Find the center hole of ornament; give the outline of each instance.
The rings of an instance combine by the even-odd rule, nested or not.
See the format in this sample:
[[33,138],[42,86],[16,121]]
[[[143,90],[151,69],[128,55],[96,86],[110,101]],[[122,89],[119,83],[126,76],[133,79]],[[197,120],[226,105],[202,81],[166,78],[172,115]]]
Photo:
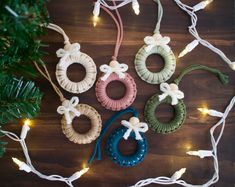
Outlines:
[[91,122],[89,118],[84,115],[80,115],[82,116],[76,117],[74,118],[73,123],[74,124],[72,124],[75,131],[81,134],[85,134],[86,133],[91,129]]
[[82,81],[85,77],[86,73],[86,69],[80,64],[79,63],[75,63],[71,65],[70,65],[67,70],[67,76],[69,79],[70,80],[73,82],[78,82]]
[[129,137],[128,140],[126,140],[122,138],[119,143],[118,145],[118,149],[121,153],[122,155],[127,156],[133,155],[136,152],[137,148],[137,143],[134,139]]
[[154,73],[160,72],[163,68],[164,68],[165,64],[163,57],[157,54],[153,54],[149,56],[146,60],[146,66],[148,70]]
[[173,120],[175,115],[175,110],[173,106],[169,104],[165,103],[160,104],[157,108],[156,107],[155,114],[158,120],[164,123],[167,123]]
[[118,81],[113,81],[109,83],[106,88],[106,92],[109,98],[116,100],[123,98],[125,96],[126,88],[124,84],[122,82]]

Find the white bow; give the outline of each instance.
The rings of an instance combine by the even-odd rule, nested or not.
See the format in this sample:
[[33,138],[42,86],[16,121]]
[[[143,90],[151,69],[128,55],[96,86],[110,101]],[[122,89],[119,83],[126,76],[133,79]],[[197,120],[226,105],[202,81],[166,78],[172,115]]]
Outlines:
[[170,85],[167,83],[161,83],[160,86],[160,90],[164,93],[160,95],[159,96],[159,101],[165,100],[164,99],[168,96],[170,96],[172,100],[171,103],[173,105],[179,104],[178,103],[178,99],[182,99],[184,98],[184,94],[183,92],[179,90],[178,86],[176,84],[172,83]]
[[147,131],[148,130],[148,126],[147,123],[140,122],[138,118],[134,117],[131,117],[129,121],[123,120],[121,122],[122,125],[128,128],[124,135],[123,136],[123,137],[126,141],[130,135],[132,131],[135,133],[135,139],[138,140],[142,140],[142,138],[140,134],[140,132],[144,132],[143,133]]
[[63,61],[64,63],[65,59],[71,55],[72,56],[79,55],[80,53],[80,44],[78,43],[74,43],[72,44],[66,44],[63,49],[61,48],[56,51],[57,57],[61,58],[59,64],[61,66],[63,66]]
[[75,116],[79,117],[80,115],[80,113],[75,107],[78,105],[79,101],[78,97],[73,97],[69,100],[66,100],[62,102],[62,105],[57,108],[57,112],[62,115],[63,115],[64,113],[67,124],[71,124],[72,122],[71,116],[70,113],[71,112],[75,114]]
[[170,41],[170,37],[162,37],[162,35],[157,33],[156,33],[152,36],[146,36],[144,39],[144,41],[147,46],[144,48],[146,52],[150,52],[155,46],[160,46],[164,48],[167,52],[169,52],[171,48],[170,48],[168,44]]
[[125,73],[128,69],[128,65],[124,64],[121,64],[116,61],[111,61],[109,65],[107,65],[105,64],[100,66],[100,72],[101,70],[104,74],[105,73],[103,77],[100,79],[103,81],[107,80],[107,79],[112,73],[116,73],[119,77],[120,79],[124,79],[125,77],[124,71]]

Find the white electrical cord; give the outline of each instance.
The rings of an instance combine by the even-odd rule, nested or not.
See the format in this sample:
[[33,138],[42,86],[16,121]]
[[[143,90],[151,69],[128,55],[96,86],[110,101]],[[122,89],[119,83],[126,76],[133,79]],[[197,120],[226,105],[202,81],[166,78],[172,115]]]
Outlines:
[[[203,113],[207,113],[208,115],[220,118],[220,120],[210,129],[210,133],[212,148],[211,150],[188,151],[187,154],[190,155],[197,156],[201,158],[209,157],[213,158],[214,168],[214,173],[212,178],[207,182],[201,185],[197,185],[191,184],[188,183],[183,180],[179,180],[183,174],[186,170],[187,169],[183,168],[175,173],[172,177],[166,177],[162,176],[155,178],[150,178],[142,180],[138,182],[134,185],[131,187],[140,187],[145,186],[151,184],[158,184],[167,185],[176,184],[187,187],[206,187],[210,186],[215,183],[218,182],[219,178],[219,168],[217,152],[217,147],[220,140],[223,134],[225,126],[226,119],[229,113],[233,107],[235,103],[235,96],[234,96],[227,107],[224,113],[219,112],[215,110],[212,110],[202,111]],[[217,128],[217,127],[221,127],[220,132],[217,138],[216,138],[214,133]]]
[[[111,5],[110,5],[106,2],[107,0],[96,0],[95,4],[94,5],[93,15],[97,17],[98,16],[99,16],[100,11],[100,7],[101,5],[111,10],[114,10],[122,7],[130,3],[132,3],[132,7],[136,15],[138,15],[140,12],[139,8],[140,8],[138,1],[139,0],[113,0],[113,1],[116,1]],[[109,0],[111,3],[112,1],[112,0]],[[117,4],[115,3],[118,2],[120,3]]]
[[[134,1],[132,0],[120,0],[120,3],[116,5],[109,5],[106,1],[108,0],[98,0],[95,2],[98,2],[102,5],[111,10],[114,10],[124,6],[132,2]],[[108,1],[111,2],[112,2],[112,0]]]
[[85,168],[79,171],[78,171],[71,176],[69,177],[63,177],[59,175],[47,175],[43,174],[37,170],[36,170],[32,164],[25,141],[25,139],[27,135],[27,133],[30,129],[28,123],[26,122],[22,128],[21,134],[19,138],[16,134],[15,134],[11,132],[7,131],[0,130],[0,132],[4,134],[6,136],[14,141],[19,142],[22,148],[26,161],[26,163],[21,161],[16,158],[12,158],[15,163],[19,166],[19,170],[22,170],[28,173],[32,172],[33,173],[37,175],[40,178],[52,181],[58,181],[65,182],[69,187],[73,187],[73,186],[72,182],[78,179],[79,178],[88,171],[89,168]]
[[195,37],[195,40],[188,44],[184,50],[180,53],[179,58],[182,57],[193,50],[199,43],[208,48],[217,54],[229,65],[231,69],[235,70],[235,62],[232,62],[222,51],[211,44],[207,41],[201,38],[196,28],[197,24],[198,18],[195,12],[196,12],[203,9],[214,0],[206,0],[199,3],[192,7],[189,6],[181,2],[181,0],[174,0],[177,5],[188,14],[191,18],[191,25],[188,27],[189,31],[190,34]]

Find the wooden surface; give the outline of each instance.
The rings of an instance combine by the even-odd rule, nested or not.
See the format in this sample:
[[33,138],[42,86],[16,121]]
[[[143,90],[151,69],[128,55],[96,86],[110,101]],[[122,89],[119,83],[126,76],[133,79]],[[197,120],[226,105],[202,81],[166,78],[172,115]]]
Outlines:
[[[191,64],[202,64],[217,68],[230,75],[230,83],[227,87],[220,84],[216,77],[206,72],[196,71],[185,77],[179,88],[184,91],[188,113],[186,122],[181,129],[174,133],[167,135],[157,134],[150,130],[146,135],[149,143],[149,151],[144,162],[133,168],[121,168],[112,162],[105,154],[103,140],[102,161],[95,161],[87,175],[74,183],[75,186],[90,187],[126,186],[131,185],[141,179],[163,175],[169,176],[182,167],[186,167],[187,171],[183,177],[186,181],[196,184],[200,184],[210,179],[213,173],[212,161],[208,159],[201,159],[188,156],[184,153],[189,150],[206,149],[210,148],[209,129],[217,120],[216,118],[202,117],[196,109],[203,105],[222,111],[235,93],[235,74],[218,56],[206,48],[199,46],[192,53],[177,61],[177,68],[173,78],[177,76],[183,68]],[[44,94],[41,113],[33,122],[33,126],[27,139],[31,157],[36,168],[47,174],[60,174],[64,176],[69,176],[74,172],[80,169],[89,157],[95,144],[85,145],[77,145],[69,142],[62,133],[60,125],[61,116],[56,113],[56,109],[60,103],[59,99],[46,80],[40,77],[37,82]],[[113,51],[116,34],[114,25],[110,18],[102,11],[101,19],[97,27],[93,28],[91,19],[92,11],[92,0],[51,0],[48,6],[52,22],[61,26],[69,36],[72,42],[79,42],[82,46],[81,50],[90,55],[98,66],[109,62]],[[143,38],[147,35],[151,35],[156,23],[157,6],[150,0],[140,0],[141,12],[137,17],[133,12],[130,5],[121,8],[120,12],[123,18],[125,31],[124,41],[121,48],[119,61],[129,65],[129,72],[134,78],[138,87],[138,95],[133,105],[140,113],[143,120],[143,107],[148,98],[160,90],[158,85],[150,85],[140,80],[135,71],[133,63],[135,54],[143,44]],[[235,46],[234,41],[235,28],[234,17],[234,0],[221,1],[217,0],[209,6],[207,10],[198,12],[199,19],[198,30],[201,36],[224,51],[229,58],[234,59]],[[16,165],[12,163],[11,156],[24,159],[21,149],[17,143],[9,141],[6,155],[0,161],[0,187],[39,187],[43,186],[62,187],[66,185],[59,182],[49,182],[38,178],[34,175],[18,171]],[[161,34],[172,37],[170,45],[176,55],[193,39],[186,29],[189,24],[189,17],[177,7],[173,0],[163,0],[163,6],[165,11],[161,28]],[[235,183],[235,151],[234,147],[235,141],[235,113],[233,109],[228,118],[225,131],[219,146],[220,180],[214,187],[233,187]],[[45,49],[50,53],[46,59],[51,74],[55,80],[54,71],[58,60],[54,52],[63,46],[61,36],[50,30],[48,36],[43,39],[45,43],[49,43],[50,47]],[[96,101],[94,87],[87,92],[79,95],[81,103],[86,103],[96,108],[102,116],[102,120],[106,121],[114,112],[106,110]],[[158,117],[163,120],[169,120],[173,115],[173,110],[168,106],[163,105],[157,111]],[[80,80],[84,75],[81,67],[75,66],[69,69],[69,77],[74,80]],[[160,58],[153,56],[147,62],[149,68],[153,71],[158,71],[163,64]],[[75,120],[74,125],[77,130],[84,131],[89,128],[89,121],[83,117]],[[120,97],[125,88],[115,83],[110,86],[109,94],[114,97]],[[120,150],[129,153],[133,151],[135,146],[134,142],[122,143]],[[19,124],[12,124],[6,129],[19,133],[21,128]],[[196,4],[199,0],[186,1],[190,5]],[[117,128],[120,124],[116,122],[111,129]],[[68,98],[72,95],[64,91]]]

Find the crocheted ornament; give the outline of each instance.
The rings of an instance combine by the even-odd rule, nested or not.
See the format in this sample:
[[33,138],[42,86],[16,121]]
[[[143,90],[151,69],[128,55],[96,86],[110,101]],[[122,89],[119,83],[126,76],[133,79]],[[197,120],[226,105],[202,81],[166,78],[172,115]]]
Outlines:
[[[123,24],[119,13],[118,10],[115,10],[117,15],[118,20],[115,17],[109,10],[102,6],[100,7],[107,12],[111,17],[114,21],[117,27],[118,32],[117,37],[117,41],[115,47],[114,54],[112,58],[112,60],[109,64],[109,65],[104,64],[100,66],[100,71],[104,73],[104,75],[97,80],[95,91],[96,89],[96,95],[97,99],[101,104],[101,105],[107,109],[115,111],[119,111],[120,110],[125,109],[131,105],[134,101],[136,97],[137,91],[136,85],[134,79],[127,73],[126,72],[128,69],[128,65],[121,63],[120,64],[117,60],[118,54],[123,38]],[[108,84],[113,81],[118,81],[124,84],[126,88],[126,92],[123,98],[119,99],[113,99],[108,96],[106,91],[107,87]]]
[[[107,120],[103,127],[100,137],[97,139],[95,148],[92,155],[89,160],[89,164],[90,163],[95,159],[96,156],[97,160],[101,160],[101,148],[100,146],[102,139],[110,126],[111,126],[113,122],[117,120],[118,118],[127,113],[131,113],[135,116],[129,119],[129,121],[123,120],[122,119],[121,123],[124,127],[119,128],[113,131],[109,136],[107,140],[106,146],[106,150],[107,154],[113,162],[121,166],[126,167],[134,166],[138,164],[143,161],[147,152],[148,148],[147,140],[146,139],[143,133],[145,133],[148,129],[148,125],[145,123],[139,121],[138,117],[138,113],[135,109],[131,108],[127,108],[127,109],[120,111]],[[122,139],[123,137],[126,141],[129,137],[135,141],[136,141],[137,146],[136,150],[133,154],[129,155],[123,155],[118,148],[118,145]]]
[[147,154],[148,146],[147,141],[145,137],[144,136],[140,136],[142,137],[142,140],[135,140],[135,136],[133,132],[130,134],[130,138],[136,141],[137,146],[136,150],[133,154],[129,155],[124,155],[119,151],[118,146],[124,135],[126,131],[126,128],[122,128],[119,128],[112,133],[109,137],[106,144],[106,150],[107,154],[112,161],[117,164],[121,166],[126,167],[134,166],[142,162],[145,157],[146,152]]
[[[61,121],[62,125],[62,130],[66,137],[71,141],[78,144],[88,144],[97,139],[100,134],[102,126],[102,122],[101,117],[96,110],[92,107],[86,104],[79,104],[74,107],[80,112],[80,115],[83,115],[89,118],[91,122],[91,128],[88,132],[81,134],[75,131],[72,125],[72,123],[67,123],[66,116],[63,117]],[[71,120],[77,116],[73,113],[71,113],[70,118],[71,116]]]
[[[163,83],[160,86],[160,90],[164,93],[160,94],[156,94],[151,97],[147,102],[145,106],[144,113],[144,117],[146,121],[152,129],[153,130],[159,133],[169,133],[173,132],[178,129],[182,126],[186,118],[186,107],[183,100],[181,100],[185,97],[183,92],[179,90],[178,86],[183,76],[190,72],[194,70],[205,70],[210,72],[218,76],[219,80],[224,84],[228,84],[228,76],[220,72],[219,70],[205,66],[201,65],[191,65],[183,70],[181,74],[178,78],[173,81],[175,82],[171,84]],[[155,115],[156,108],[163,103],[170,104],[174,107],[175,115],[173,119],[170,122],[166,123],[161,122]]]
[[[65,98],[62,92],[52,80],[50,75],[45,64],[40,64],[42,68],[36,63],[34,63],[38,71],[48,80],[59,97],[62,103],[57,109],[57,112],[63,116],[62,121],[61,119],[62,130],[66,137],[71,141],[78,144],[86,144],[90,143],[96,139],[99,135],[102,127],[102,123],[101,118],[97,111],[92,107],[88,105],[84,104],[79,104],[79,100],[78,97],[73,97],[69,100]],[[49,24],[48,28],[52,29],[62,34],[64,38],[65,42],[65,48],[57,50],[57,56],[61,58],[57,66],[56,74],[58,81],[63,88],[70,92],[75,93],[81,93],[89,89],[94,83],[96,76],[96,67],[92,59],[87,55],[81,52],[80,51],[80,46],[78,43],[70,44],[68,37],[64,32],[62,28],[54,24]],[[68,66],[74,63],[80,63],[85,67],[86,71],[86,76],[84,80],[78,83],[74,83],[70,81],[67,77],[66,73]],[[91,129],[87,133],[81,134],[76,132],[73,128],[72,124],[75,117],[79,117],[80,115],[84,115],[91,119]]]
[[[63,49],[58,49],[56,53],[58,58],[60,58],[59,62],[56,67],[56,78],[60,86],[65,90],[71,93],[75,93],[77,94],[85,92],[91,88],[94,84],[96,79],[97,71],[96,66],[92,58],[86,54],[80,51],[80,47],[81,48],[79,43],[73,43],[71,44],[68,37],[65,33],[62,28],[61,28],[57,25],[49,23],[48,28],[52,29],[58,32],[63,35],[65,45]],[[76,63],[81,65],[85,68],[86,74],[83,80],[76,82],[70,80],[67,75],[67,70],[70,65],[74,64]]]
[[[110,64],[112,65],[112,62],[116,62],[116,66],[106,66],[112,68],[114,67],[115,71],[115,72],[110,73],[108,77],[107,78],[107,73],[102,77],[98,79],[97,83],[96,84],[96,95],[98,100],[101,104],[101,105],[107,109],[115,111],[121,110],[126,108],[131,105],[134,101],[137,93],[137,90],[136,85],[133,78],[127,73],[126,74],[123,70],[122,72],[117,70],[117,65],[121,65],[115,61],[112,61]],[[120,99],[111,99],[107,94],[106,90],[109,83],[113,82],[114,81],[118,81],[124,84],[126,89],[125,96]],[[127,66],[126,70],[129,67]],[[118,74],[118,73],[122,73],[123,74]]]
[[[97,71],[96,66],[92,58],[86,54],[81,52],[77,53],[79,54],[75,54],[67,56],[67,57],[60,60],[60,63],[57,64],[56,69],[56,77],[59,84],[62,88],[71,93],[81,93],[85,92],[91,88],[93,86],[96,79]],[[84,78],[84,79],[78,82],[74,82],[69,79],[67,75],[67,70],[70,65],[74,64],[76,63],[81,65],[85,68],[86,74]]]
[[[144,38],[145,45],[140,49],[136,55],[135,60],[134,62],[136,71],[140,78],[146,82],[152,84],[159,84],[168,80],[172,76],[175,71],[176,65],[176,59],[173,52],[172,51],[168,44],[170,42],[170,38],[168,37],[163,37],[160,33],[160,26],[163,14],[163,9],[160,0],[153,0],[158,3],[158,22],[154,31],[154,35],[152,36],[148,36]],[[146,61],[148,57],[153,54],[157,54],[163,57],[164,61],[164,67],[160,72],[154,73],[148,70],[146,66]]]

